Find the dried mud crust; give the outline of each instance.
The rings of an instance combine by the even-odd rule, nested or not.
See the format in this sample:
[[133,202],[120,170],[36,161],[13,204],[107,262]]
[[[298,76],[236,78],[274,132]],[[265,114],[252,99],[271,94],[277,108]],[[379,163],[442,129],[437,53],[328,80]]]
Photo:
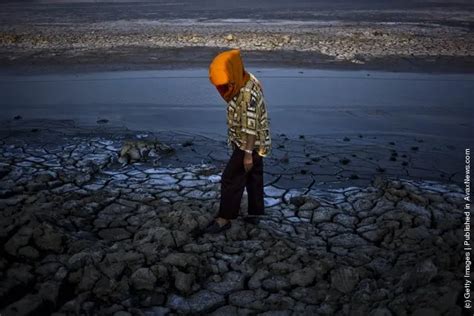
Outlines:
[[[193,239],[191,231],[208,223],[218,211],[221,167],[214,164],[197,164],[179,167],[136,163],[122,167],[114,161],[123,136],[83,134],[50,136],[54,141],[33,142],[21,133],[11,133],[1,139],[0,174],[0,279],[0,310],[3,315],[18,315],[52,313],[56,315],[85,314],[124,315],[233,314],[254,315],[270,311],[288,315],[320,315],[419,314],[461,315],[459,300],[462,294],[462,230],[461,224],[463,201],[462,189],[455,184],[376,177],[369,186],[347,186],[342,188],[302,190],[266,186],[266,214],[257,226],[245,222],[240,218],[234,221],[231,229],[217,236],[205,235]],[[245,194],[241,207],[243,214],[247,208]]]
[[403,69],[435,69],[446,70],[450,62],[457,71],[472,71],[474,44],[471,28],[465,27],[424,23],[390,24],[362,22],[354,23],[347,22],[319,24],[313,23],[279,25],[275,23],[244,23],[235,25],[201,22],[191,25],[176,22],[124,21],[114,21],[88,24],[66,25],[38,25],[33,28],[27,25],[0,25],[0,62],[3,66],[25,64],[73,64],[78,65],[106,63],[110,64],[146,65],[159,68],[169,65],[206,66],[210,59],[218,50],[238,47],[248,54],[248,62],[300,66],[330,66],[390,68],[394,66]]

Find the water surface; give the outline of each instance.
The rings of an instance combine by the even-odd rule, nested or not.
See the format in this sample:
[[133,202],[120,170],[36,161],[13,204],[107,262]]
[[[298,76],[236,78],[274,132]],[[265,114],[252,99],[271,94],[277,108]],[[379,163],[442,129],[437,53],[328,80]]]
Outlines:
[[[319,135],[341,133],[381,133],[424,135],[453,138],[471,138],[473,124],[474,76],[463,74],[425,74],[361,71],[249,68],[262,82],[269,112],[272,133]],[[97,125],[97,119],[107,119],[112,124],[120,124],[132,129],[160,130],[173,130],[204,134],[211,133],[222,135],[226,133],[226,105],[208,80],[207,69],[108,72],[75,74],[69,73],[42,75],[22,75],[0,74],[0,119],[4,120],[19,115],[26,119],[73,119],[80,125]]]

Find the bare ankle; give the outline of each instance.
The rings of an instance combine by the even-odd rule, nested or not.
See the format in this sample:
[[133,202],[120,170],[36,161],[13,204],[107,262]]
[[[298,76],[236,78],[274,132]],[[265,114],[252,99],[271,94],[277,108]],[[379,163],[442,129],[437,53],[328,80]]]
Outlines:
[[223,225],[227,224],[229,221],[230,220],[221,217],[217,217],[216,220],[218,224]]

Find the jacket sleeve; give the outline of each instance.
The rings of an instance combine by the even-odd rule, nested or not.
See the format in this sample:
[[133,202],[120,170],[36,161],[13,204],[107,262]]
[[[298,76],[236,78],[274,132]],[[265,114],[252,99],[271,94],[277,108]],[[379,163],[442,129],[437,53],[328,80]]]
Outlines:
[[258,113],[258,98],[248,89],[244,89],[242,92],[244,93],[242,98],[241,105],[241,131],[253,135],[257,135],[258,129],[258,120],[259,122]]

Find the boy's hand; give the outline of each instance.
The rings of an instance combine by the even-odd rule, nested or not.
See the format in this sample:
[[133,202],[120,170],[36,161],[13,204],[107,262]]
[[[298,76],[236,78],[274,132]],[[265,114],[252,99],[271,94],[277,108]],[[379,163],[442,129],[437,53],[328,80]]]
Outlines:
[[243,161],[245,170],[245,172],[248,172],[253,166],[253,159],[252,154],[248,153],[245,153]]

